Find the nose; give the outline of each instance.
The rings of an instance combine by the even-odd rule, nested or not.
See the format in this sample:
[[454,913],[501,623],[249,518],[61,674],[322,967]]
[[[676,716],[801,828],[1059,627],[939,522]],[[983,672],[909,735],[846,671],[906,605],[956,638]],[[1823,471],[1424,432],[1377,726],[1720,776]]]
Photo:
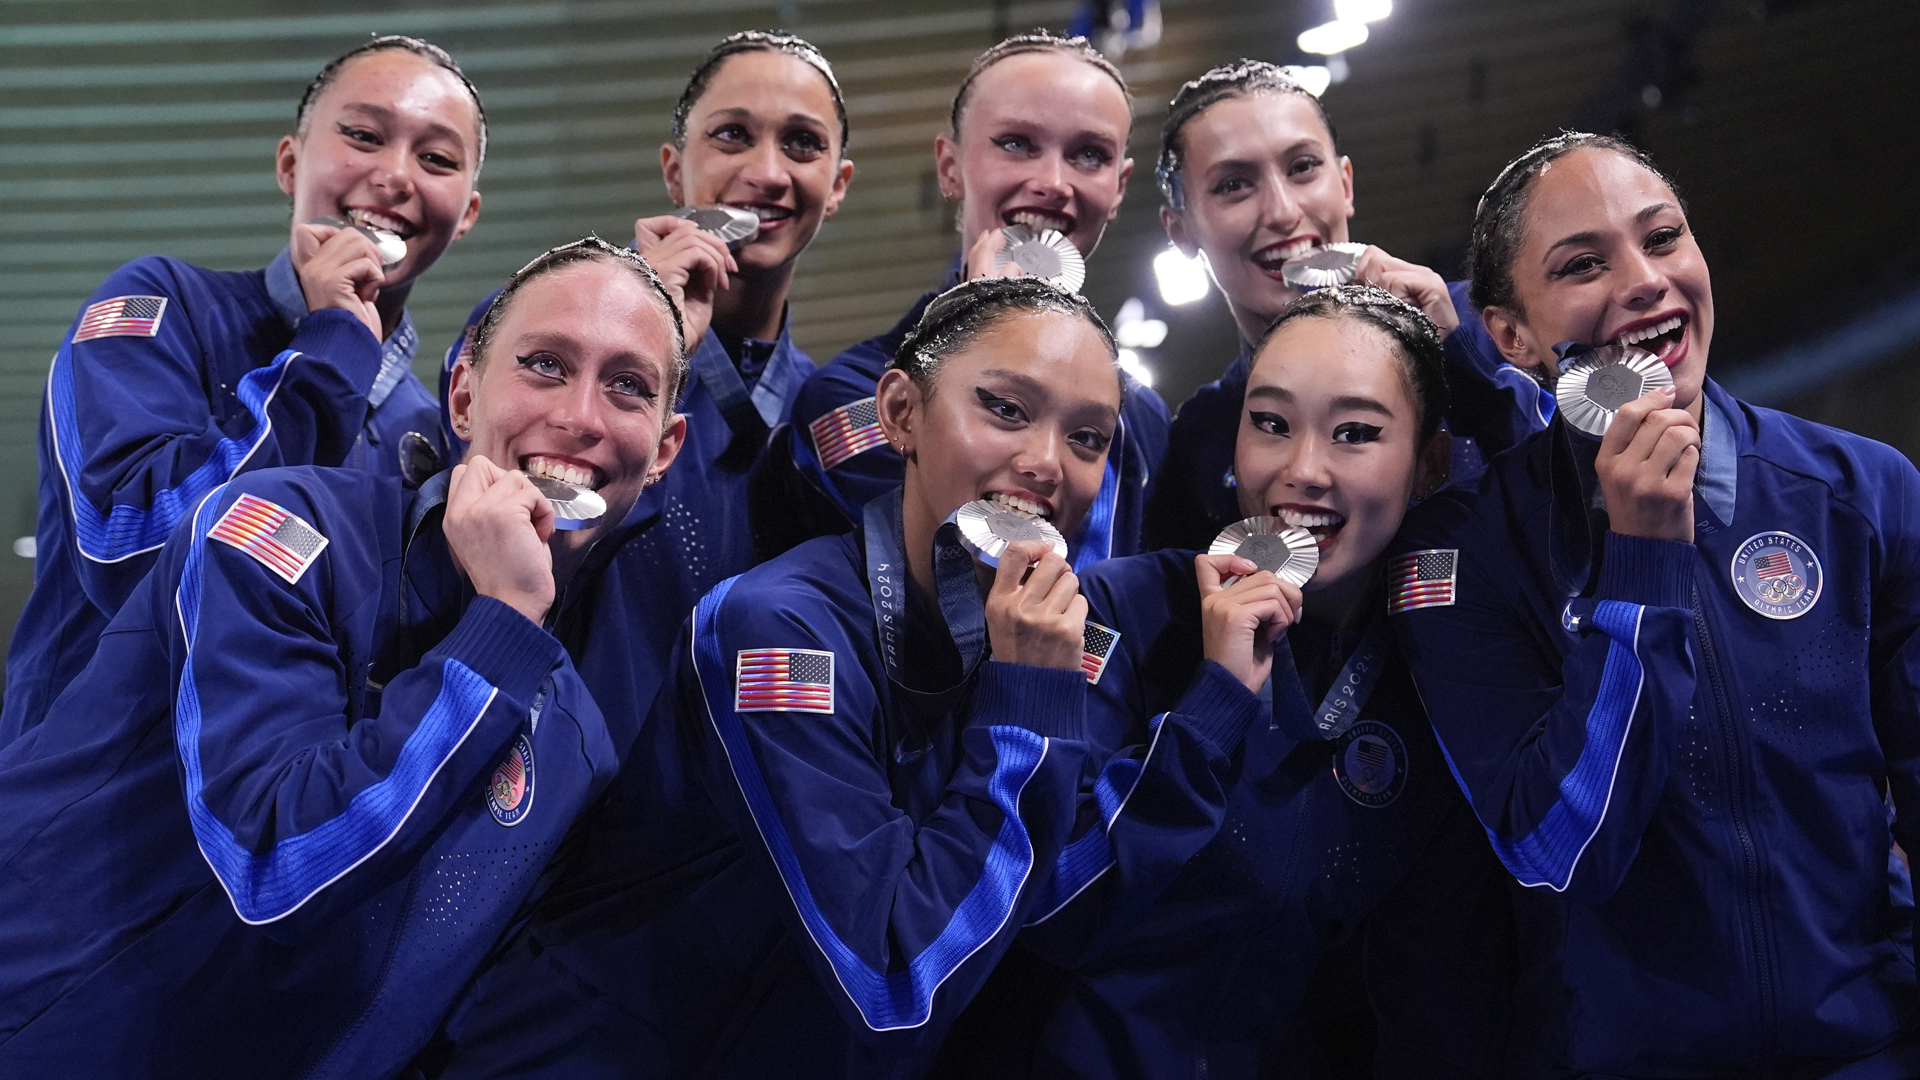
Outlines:
[[1302,211],[1284,177],[1276,177],[1273,182],[1265,183],[1261,205],[1261,225],[1283,236],[1291,235],[1304,217]]
[[1071,186],[1068,180],[1067,164],[1062,155],[1055,153],[1048,153],[1040,156],[1035,165],[1035,171],[1029,176],[1029,186],[1036,197],[1049,201],[1067,199],[1071,193]]
[[1038,494],[1049,495],[1062,477],[1060,448],[1064,442],[1064,433],[1047,429],[1042,425],[1031,425],[1013,461],[1014,469],[1024,477],[1028,478]]
[[746,155],[739,176],[762,194],[777,197],[784,192],[788,183],[787,174],[782,165],[783,155],[776,141],[764,138],[756,147]]
[[597,443],[605,434],[603,411],[605,405],[598,385],[588,379],[574,379],[557,399],[548,418],[551,425],[564,431],[585,443]]
[[1644,311],[1652,308],[1662,300],[1668,291],[1669,282],[1664,271],[1650,255],[1634,247],[1623,259],[1619,260],[1616,295],[1619,304],[1629,310]]
[[1280,472],[1279,478],[1285,487],[1317,496],[1331,487],[1333,482],[1330,468],[1331,458],[1327,448],[1313,438],[1302,433],[1287,441],[1289,453]]
[[388,196],[394,206],[407,201],[415,191],[414,170],[417,164],[409,149],[397,142],[387,145],[376,157],[374,168],[370,180],[375,188]]

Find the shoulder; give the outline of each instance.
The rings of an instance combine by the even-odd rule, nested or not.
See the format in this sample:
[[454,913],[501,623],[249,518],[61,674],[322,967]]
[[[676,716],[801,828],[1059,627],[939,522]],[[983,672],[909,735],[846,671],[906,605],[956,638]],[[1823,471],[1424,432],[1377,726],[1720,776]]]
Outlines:
[[1121,631],[1154,632],[1186,607],[1197,607],[1198,588],[1194,570],[1195,552],[1169,549],[1101,561],[1081,576],[1081,583],[1095,620]]
[[850,624],[856,626],[871,622],[872,605],[868,594],[856,534],[814,538],[730,580],[717,612],[722,627],[749,628],[772,620],[789,619],[803,625]]
[[1914,503],[1920,494],[1920,472],[1900,450],[1879,441],[1772,409],[1758,407],[1733,399],[1740,416],[1734,422],[1747,424],[1752,442],[1747,455],[1768,468],[1795,475],[1826,487],[1835,499],[1876,523],[1891,515],[1911,515],[1920,510]]
[[1496,457],[1473,486],[1444,489],[1409,511],[1397,536],[1388,549],[1390,555],[1412,550],[1483,545],[1505,534],[1502,522],[1528,522],[1551,505],[1552,491],[1547,479],[1554,434],[1551,428],[1532,435],[1511,450]]
[[396,478],[379,476],[359,470],[306,465],[296,465],[242,472],[217,490],[199,516],[202,533],[244,500],[297,517],[309,526],[322,531],[326,540],[370,534],[386,522],[398,537],[398,523],[404,516],[404,505],[412,498]]
[[1210,434],[1223,418],[1237,416],[1245,395],[1245,385],[1243,381],[1219,379],[1199,387],[1174,413],[1173,426],[1176,430],[1206,429]]

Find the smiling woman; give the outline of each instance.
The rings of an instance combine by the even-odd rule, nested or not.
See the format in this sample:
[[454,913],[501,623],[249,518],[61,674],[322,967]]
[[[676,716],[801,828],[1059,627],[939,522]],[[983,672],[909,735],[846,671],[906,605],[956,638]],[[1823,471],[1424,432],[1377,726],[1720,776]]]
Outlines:
[[[1118,210],[1134,163],[1124,155],[1131,126],[1131,96],[1118,70],[1085,41],[1038,31],[1008,38],[976,57],[953,99],[950,129],[934,140],[935,167],[944,197],[956,204],[962,249],[942,288],[982,276],[1022,274],[1018,263],[1000,260],[1009,226],[1057,232],[1083,257],[1091,255]],[[874,397],[882,373],[939,290],[924,294],[892,329],[846,350],[807,380],[794,405],[792,430],[777,434],[755,486],[755,524],[763,554],[777,553],[810,536],[843,532],[858,522],[864,505],[900,483],[905,463],[880,435]],[[1150,390],[1128,381],[1108,467],[1111,477],[1087,521],[1069,537],[1075,567],[1137,550],[1148,479],[1159,468],[1169,420],[1165,404]]]
[[[249,472],[217,487],[185,515],[90,663],[55,702],[55,716],[0,752],[0,776],[23,798],[6,857],[33,872],[0,876],[0,1074],[124,1074],[130,1061],[150,1075],[394,1076],[415,1055],[501,935],[538,899],[544,863],[614,774],[639,717],[600,711],[573,659],[608,629],[595,602],[599,576],[629,534],[623,510],[673,458],[681,430],[667,409],[684,361],[678,313],[659,279],[639,256],[591,240],[547,252],[518,274],[489,312],[478,358],[456,374],[456,414],[474,436],[467,461],[411,490],[385,477],[310,465]],[[594,528],[557,532],[555,509],[522,469],[586,479],[611,508]]]
[[[139,259],[114,272],[83,308],[53,362],[42,420],[36,583],[10,645],[0,746],[34,726],[92,653],[100,633],[148,570],[171,529],[212,489],[247,469],[306,463],[340,466],[419,482],[439,455],[438,405],[410,369],[419,339],[404,309],[413,284],[477,219],[481,199],[474,185],[485,146],[485,119],[477,93],[445,51],[413,38],[382,36],[328,63],[298,103],[294,131],[279,141],[274,174],[294,209],[287,248],[265,269],[239,274],[208,270],[159,255]],[[369,234],[347,222],[393,232],[406,250],[389,268]],[[424,458],[430,467],[409,474],[407,462]]]

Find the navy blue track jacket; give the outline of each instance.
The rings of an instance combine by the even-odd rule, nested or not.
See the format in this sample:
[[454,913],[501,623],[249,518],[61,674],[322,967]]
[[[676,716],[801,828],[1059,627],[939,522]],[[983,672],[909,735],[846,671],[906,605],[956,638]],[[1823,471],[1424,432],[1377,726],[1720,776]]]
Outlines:
[[[1250,345],[1243,342],[1240,354],[1217,381],[1201,387],[1179,409],[1171,427],[1165,459],[1145,510],[1143,550],[1170,548],[1204,549],[1221,529],[1241,519],[1233,467],[1243,401],[1250,370]],[[1454,438],[1449,484],[1472,484],[1485,462],[1546,425],[1554,410],[1554,398],[1528,375],[1505,361],[1487,335],[1480,314],[1467,297],[1467,282],[1452,282],[1448,285],[1461,325],[1443,340],[1451,404],[1445,421]]]
[[497,600],[476,596],[454,569],[438,524],[445,474],[412,493],[397,480],[346,470],[306,467],[253,472],[217,489],[184,516],[150,574],[108,629],[94,660],[56,703],[55,716],[0,752],[0,777],[13,809],[0,860],[0,1076],[392,1077],[430,1037],[451,1000],[509,929],[574,819],[608,782],[633,724],[610,731],[554,633],[576,638],[587,626],[591,583],[576,577],[549,632]]
[[[1276,648],[1271,705],[1205,657],[1193,553],[1167,551],[1106,562],[1082,578],[1093,621],[1117,631],[1120,639],[1096,685],[1091,740],[1105,762],[1095,789],[1100,824],[1067,847],[1021,943],[1067,972],[1047,1009],[1029,1071],[1034,1077],[1217,1077],[1314,1074],[1315,1034],[1297,1018],[1328,948],[1354,939],[1380,1029],[1375,1076],[1495,1076],[1504,1062],[1511,983],[1510,914],[1503,876],[1451,779],[1412,684],[1382,623],[1370,638],[1295,628]],[[1329,742],[1312,722],[1312,712],[1357,649],[1382,672],[1347,730]],[[993,1055],[972,1052],[977,1074]]]
[[399,476],[398,445],[405,432],[418,431],[439,449],[438,405],[410,369],[418,337],[405,315],[383,347],[351,313],[331,308],[310,314],[285,250],[268,268],[249,272],[212,271],[160,256],[143,257],[118,269],[95,291],[54,358],[41,411],[35,585],[8,648],[5,706],[0,711],[0,747],[43,720],[51,703],[92,656],[100,633],[153,565],[155,554],[179,521],[209,492],[242,471],[294,464],[349,466],[380,475]]
[[[849,347],[805,381],[793,405],[791,424],[776,432],[754,483],[756,540],[764,557],[777,554],[812,536],[840,534],[853,528],[865,504],[901,483],[906,463],[880,431],[873,401],[878,380],[893,361],[898,348],[939,291],[926,293],[888,332]],[[1083,569],[1099,560],[1138,552],[1148,489],[1166,452],[1170,416],[1163,400],[1152,390],[1125,375],[1120,425],[1108,459],[1107,473],[1093,510],[1071,541],[1075,569]],[[943,288],[959,284],[957,265]]]
[[[948,537],[937,559],[948,584],[940,602],[914,594],[897,552],[870,564],[865,532],[815,539],[716,588],[697,607],[678,657],[677,683],[665,694],[577,860],[516,949],[482,979],[482,1001],[449,1023],[458,1050],[445,1076],[916,1076],[927,1066],[949,1023],[986,979],[1043,893],[1049,870],[1074,826],[1086,764],[1086,675],[984,658],[985,624],[969,555]],[[882,634],[870,589],[898,602]],[[898,515],[898,491],[876,504]]]
[[1451,492],[1415,510],[1396,543],[1416,605],[1396,618],[1414,673],[1452,767],[1501,859],[1524,888],[1519,902],[1527,1028],[1541,1074],[1819,1076],[1850,1060],[1882,1055],[1847,1076],[1915,1076],[1916,988],[1910,944],[1913,910],[1888,873],[1890,791],[1894,838],[1915,851],[1920,759],[1920,473],[1889,446],[1738,401],[1707,382],[1693,544],[1625,537],[1608,531],[1591,465],[1599,444],[1557,422],[1493,464],[1476,492]]

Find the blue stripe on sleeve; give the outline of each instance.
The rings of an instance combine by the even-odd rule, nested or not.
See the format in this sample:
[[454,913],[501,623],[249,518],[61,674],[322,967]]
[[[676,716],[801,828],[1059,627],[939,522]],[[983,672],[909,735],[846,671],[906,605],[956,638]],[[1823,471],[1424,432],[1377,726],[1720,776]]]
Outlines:
[[1124,809],[1155,750],[1167,713],[1161,713],[1149,721],[1150,738],[1147,752],[1140,761],[1122,756],[1109,763],[1095,782],[1094,795],[1100,823],[1081,837],[1065,846],[1056,861],[1053,873],[1032,910],[1041,913],[1028,920],[1027,926],[1037,925],[1051,918],[1117,863],[1117,856],[1111,842],[1110,829]]
[[1076,573],[1083,573],[1094,564],[1112,556],[1113,526],[1116,510],[1121,465],[1118,452],[1120,440],[1116,439],[1110,451],[1103,479],[1095,500],[1075,538],[1072,564]]
[[85,467],[86,452],[80,438],[71,362],[72,344],[63,344],[51,367],[47,393],[56,461],[61,471],[74,517],[76,545],[83,556],[98,563],[113,563],[160,548],[179,520],[216,487],[230,480],[270,435],[273,424],[266,413],[291,361],[302,354],[295,350],[283,350],[270,365],[250,371],[237,383],[236,395],[255,420],[254,431],[244,439],[220,439],[207,460],[174,487],[153,492],[148,508],[126,503],[114,504],[104,515],[79,488],[79,475]]
[[[1521,885],[1566,891],[1582,854],[1603,825],[1634,714],[1644,687],[1644,666],[1638,654],[1638,638],[1644,607],[1610,599],[1597,604],[1592,620],[1611,639],[1595,699],[1587,715],[1582,753],[1559,784],[1559,797],[1528,834],[1511,840],[1482,823],[1498,856]],[[1437,729],[1436,736],[1449,767],[1464,792],[1473,790],[1463,780]]]
[[1006,925],[1034,864],[1034,848],[1018,809],[1022,790],[1038,769],[1048,750],[1048,739],[1011,724],[988,728],[998,762],[988,784],[989,797],[1005,817],[985,860],[979,880],[956,907],[946,927],[931,944],[898,971],[874,970],[837,935],[813,896],[793,844],[732,703],[731,668],[726,662],[714,620],[737,577],[717,585],[695,608],[692,627],[695,667],[705,705],[744,801],[809,934],[829,962],[839,983],[873,1031],[918,1027],[928,1021],[937,988]]
[[[198,743],[204,717],[193,670],[204,568],[206,533],[218,516],[219,488],[200,505],[175,602],[187,647],[176,698],[176,742],[185,773],[185,795],[191,825],[201,849],[243,921],[257,925],[285,918],[323,889],[378,852],[399,831],[440,770],[483,716],[498,690],[454,658],[443,660],[439,693],[404,743],[389,775],[354,795],[344,811],[301,834],[278,841],[263,855],[242,846],[203,799],[204,778]],[[253,717],[250,722],[270,724],[272,717]]]

